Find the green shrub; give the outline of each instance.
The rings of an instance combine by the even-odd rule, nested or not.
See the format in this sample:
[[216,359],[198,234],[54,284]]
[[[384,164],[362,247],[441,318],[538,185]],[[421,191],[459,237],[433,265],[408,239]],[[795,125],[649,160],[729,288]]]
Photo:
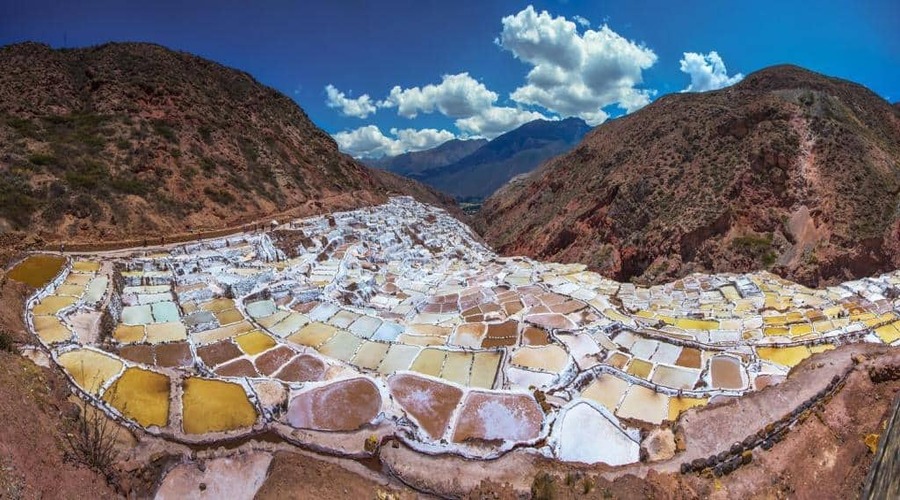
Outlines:
[[170,123],[164,120],[153,120],[151,123],[156,133],[164,138],[168,141],[172,143],[177,142],[177,135]]
[[235,202],[236,198],[230,193],[228,191],[206,187],[203,192],[212,200],[216,203],[227,206]]
[[42,166],[48,165],[56,162],[55,156],[51,154],[36,153],[29,156],[28,159],[29,162],[35,165]]

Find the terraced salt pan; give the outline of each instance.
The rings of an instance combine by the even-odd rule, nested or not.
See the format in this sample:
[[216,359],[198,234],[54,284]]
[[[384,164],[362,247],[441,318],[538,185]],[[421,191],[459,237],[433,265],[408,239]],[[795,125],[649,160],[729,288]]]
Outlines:
[[[316,242],[289,261],[268,235],[256,233],[176,247],[163,252],[76,259],[75,270],[35,295],[25,316],[57,360],[74,347],[67,326],[100,314],[100,284],[125,306],[111,344],[96,346],[109,352],[88,363],[98,374],[80,373],[73,362],[63,366],[76,383],[108,399],[93,403],[154,432],[163,418],[160,404],[144,404],[157,415],[132,411],[122,402],[151,396],[137,392],[152,382],[130,383],[129,379],[155,378],[125,367],[124,359],[173,376],[170,406],[179,409],[166,429],[194,440],[222,432],[245,434],[254,424],[292,426],[279,409],[301,395],[313,402],[314,389],[365,375],[386,396],[376,418],[363,424],[405,429],[400,437],[419,449],[487,458],[515,443],[546,442],[558,457],[598,458],[600,451],[583,442],[544,435],[552,428],[601,426],[620,417],[655,424],[726,393],[730,397],[784,380],[791,366],[836,342],[900,342],[897,317],[900,301],[887,299],[900,284],[900,272],[820,290],[805,289],[763,272],[750,275],[693,276],[651,288],[609,281],[581,267],[498,257],[470,238],[471,233],[445,214],[401,198],[384,206],[335,216],[334,227],[324,218],[293,222],[288,230],[301,230]],[[397,393],[391,385],[396,372],[427,381]],[[547,417],[533,396],[534,387],[555,389],[545,402]],[[124,289],[108,286],[111,268],[124,269]],[[331,424],[307,415],[303,428],[326,431]],[[448,406],[429,415],[426,410],[446,397]],[[429,245],[423,248],[409,237],[414,230]],[[332,398],[334,415],[349,410]],[[385,231],[384,227],[406,227],[410,231]],[[93,344],[95,339],[82,336],[77,341]],[[157,390],[156,402],[167,397]]]
[[626,433],[615,418],[610,415],[606,415],[583,400],[576,400],[571,406],[565,409],[557,433],[557,457],[563,460],[590,463],[602,462],[611,465],[620,465],[637,462],[639,458],[640,446],[636,439]]

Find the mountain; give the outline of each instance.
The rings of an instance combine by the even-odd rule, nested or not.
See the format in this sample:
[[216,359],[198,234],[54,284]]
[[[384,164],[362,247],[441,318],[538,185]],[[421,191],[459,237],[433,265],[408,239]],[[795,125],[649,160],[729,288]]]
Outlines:
[[446,142],[432,149],[407,153],[391,157],[362,160],[369,166],[389,171],[403,176],[417,175],[432,169],[439,168],[453,163],[467,156],[489,142],[485,139],[462,140],[455,139]]
[[512,183],[487,200],[475,224],[487,241],[506,254],[524,254],[548,259],[584,263],[616,279],[661,282],[696,271],[743,271],[762,268],[811,286],[900,268],[900,114],[886,101],[860,85],[811,72],[795,66],[776,66],[752,74],[734,86],[713,92],[669,94],[637,112],[596,127],[572,152],[553,159],[525,179]]
[[383,202],[390,193],[411,193],[429,203],[448,204],[449,200],[431,190],[384,172],[373,171],[340,152],[330,136],[315,126],[293,100],[253,79],[250,75],[192,55],[144,43],[112,43],[90,48],[54,50],[44,44],[26,43],[0,48],[0,232],[25,230],[46,240],[90,241],[166,235],[193,230],[231,227],[291,211],[309,213]]
[[[430,165],[418,164],[417,171],[410,169],[405,171],[393,170],[463,200],[485,198],[515,176],[529,172],[546,160],[569,150],[591,129],[582,119],[569,118],[564,120],[535,120],[491,140],[467,155],[449,163],[436,162]],[[448,155],[436,154],[434,156],[444,159]],[[428,153],[434,149],[418,153]],[[460,146],[454,146],[455,152]]]

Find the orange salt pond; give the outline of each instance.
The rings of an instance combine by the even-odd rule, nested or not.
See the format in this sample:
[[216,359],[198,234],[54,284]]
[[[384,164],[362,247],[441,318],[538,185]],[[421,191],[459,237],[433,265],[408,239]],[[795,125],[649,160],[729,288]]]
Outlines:
[[329,431],[350,431],[358,429],[373,420],[380,412],[382,401],[380,392],[373,382],[365,378],[346,379],[309,390],[296,395],[289,404],[286,417],[288,423],[295,428]]
[[28,257],[11,269],[7,275],[11,279],[24,283],[34,288],[41,288],[51,281],[61,270],[66,262],[66,257],[43,254],[36,254]]
[[162,374],[138,368],[127,368],[104,395],[104,400],[128,417],[144,427],[155,426],[164,427],[168,421],[170,386],[169,378]]
[[544,415],[535,399],[531,395],[520,394],[471,392],[466,398],[457,420],[453,441],[464,442],[469,440],[492,441],[500,440],[511,441],[527,441],[539,437]]
[[192,377],[184,381],[184,388],[182,400],[183,411],[182,426],[185,433],[192,434],[199,434],[228,431],[251,427],[256,422],[257,416],[256,410],[249,400],[244,390],[240,385],[219,380],[215,380]]
[[102,387],[122,370],[124,364],[117,358],[100,352],[88,349],[77,349],[61,354],[58,358],[58,362],[71,376],[79,387],[89,393],[97,395]]
[[446,431],[453,413],[462,396],[462,391],[452,385],[439,383],[425,378],[408,374],[398,374],[391,377],[388,382],[392,395],[404,410],[413,417],[416,423],[433,439],[440,439]]

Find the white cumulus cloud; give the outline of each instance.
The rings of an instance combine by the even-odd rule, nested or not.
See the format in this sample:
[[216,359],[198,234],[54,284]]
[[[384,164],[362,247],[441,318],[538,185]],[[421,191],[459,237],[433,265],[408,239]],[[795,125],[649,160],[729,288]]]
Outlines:
[[573,20],[583,27],[590,27],[591,23],[589,20],[581,16],[577,15],[575,15],[574,17],[573,15]]
[[376,104],[373,102],[368,94],[364,94],[355,99],[349,98],[342,92],[337,89],[333,85],[329,84],[325,88],[327,96],[326,103],[328,107],[338,109],[342,114],[363,119],[376,112],[377,110]]
[[453,75],[443,75],[441,83],[403,89],[399,86],[393,87],[388,97],[377,104],[381,107],[397,107],[399,115],[408,118],[415,118],[419,112],[430,113],[437,111],[451,118],[464,118],[472,116],[491,106],[498,97],[496,93],[489,90],[485,85],[471,77],[467,72]]
[[460,73],[453,75],[444,75],[440,83],[427,85],[420,87],[402,88],[396,85],[384,100],[378,102],[378,106],[384,108],[397,108],[398,115],[408,118],[415,118],[420,113],[437,113],[455,119],[455,124],[459,131],[471,137],[485,137],[491,139],[530,121],[547,118],[543,113],[514,107],[495,106],[499,96],[467,73]]
[[476,115],[456,120],[455,124],[459,130],[471,136],[479,136],[491,139],[531,121],[538,119],[549,119],[538,112],[509,107],[491,107]]
[[712,51],[707,54],[685,52],[680,62],[681,71],[691,76],[691,83],[681,92],[700,92],[719,89],[736,83],[743,79],[744,75],[739,73],[729,77],[724,62],[716,51]]
[[495,43],[532,67],[524,85],[515,90],[510,97],[518,103],[539,106],[563,116],[579,116],[591,124],[598,124],[609,116],[602,109],[614,104],[630,113],[649,103],[655,91],[637,88],[642,82],[642,72],[654,65],[658,57],[651,49],[621,36],[605,25],[595,30],[588,29],[579,35],[576,24],[561,16],[553,17],[546,11],[536,12],[531,5],[516,14],[502,18],[503,29]]
[[343,131],[332,135],[342,151],[358,158],[363,157],[370,157],[393,156],[408,152],[429,149],[455,138],[454,134],[446,130],[428,129],[401,129],[391,128],[390,136],[384,135],[376,125],[368,125],[349,131]]

